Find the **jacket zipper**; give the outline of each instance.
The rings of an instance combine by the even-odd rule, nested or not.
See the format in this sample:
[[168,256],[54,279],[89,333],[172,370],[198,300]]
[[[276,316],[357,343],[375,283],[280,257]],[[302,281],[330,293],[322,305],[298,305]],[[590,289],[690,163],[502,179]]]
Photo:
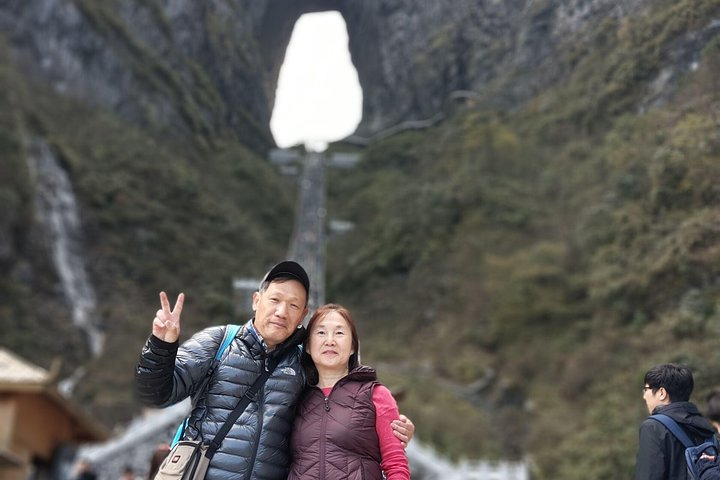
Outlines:
[[[348,379],[348,375],[340,379],[332,388],[328,395],[325,395],[319,387],[314,387],[320,390],[324,397],[324,406],[325,412],[321,419],[320,453],[319,466],[319,480],[324,480],[325,476],[325,465],[326,443],[326,437],[327,433],[326,431],[328,415],[330,408],[329,398],[337,387]],[[361,460],[361,476],[362,480],[366,480],[366,475],[364,466]]]
[[319,479],[325,479],[325,466],[326,444],[327,427],[328,413],[330,410],[329,400],[328,395],[325,395],[321,389],[321,393],[323,393],[324,399],[324,406],[325,412],[321,419],[321,430],[322,434],[320,437],[320,448],[319,471]]

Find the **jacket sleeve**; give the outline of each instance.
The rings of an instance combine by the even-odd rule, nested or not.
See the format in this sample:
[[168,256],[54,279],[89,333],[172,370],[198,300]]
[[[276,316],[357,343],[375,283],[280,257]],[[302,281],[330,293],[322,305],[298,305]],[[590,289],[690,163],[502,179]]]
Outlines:
[[151,335],[143,347],[135,373],[135,386],[137,395],[141,402],[150,406],[161,407],[172,405],[195,393],[202,384],[211,366],[224,334],[224,327],[210,327],[196,334],[178,347],[178,342],[169,343]]
[[385,475],[388,480],[410,480],[410,474],[408,461],[403,447],[399,439],[394,436],[390,422],[399,418],[399,413],[396,401],[389,390],[384,385],[378,384],[373,388],[373,404],[375,405],[376,423],[376,432],[378,436],[381,456],[381,466]]
[[667,469],[668,459],[666,458],[668,454],[662,433],[659,429],[665,429],[660,423],[654,420],[647,419],[641,424],[639,432],[639,445],[637,455],[634,480],[663,480],[667,478]]

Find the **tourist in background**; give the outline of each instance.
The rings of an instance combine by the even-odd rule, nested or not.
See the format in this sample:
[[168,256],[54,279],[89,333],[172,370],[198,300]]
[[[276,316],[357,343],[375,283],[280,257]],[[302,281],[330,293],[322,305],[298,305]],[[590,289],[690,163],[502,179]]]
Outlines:
[[74,480],[97,480],[97,475],[91,462],[87,459],[82,458],[78,462],[75,467],[75,471]]
[[163,461],[167,455],[170,451],[170,445],[166,443],[157,445],[154,450],[150,460],[150,468],[147,476],[147,480],[153,480],[159,469]]
[[[674,419],[696,445],[701,443],[712,437],[715,431],[709,421],[703,417],[695,405],[688,401],[695,385],[692,373],[687,367],[674,364],[663,364],[651,368],[644,377],[643,398],[650,414],[664,414]],[[648,418],[642,422],[639,432],[639,443],[634,480],[689,480],[688,470],[685,458],[685,447],[661,422]]]

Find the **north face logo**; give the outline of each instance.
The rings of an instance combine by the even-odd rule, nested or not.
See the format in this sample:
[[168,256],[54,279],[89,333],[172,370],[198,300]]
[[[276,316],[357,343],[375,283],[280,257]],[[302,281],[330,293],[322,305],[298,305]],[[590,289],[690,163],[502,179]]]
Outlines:
[[296,373],[294,369],[290,367],[285,367],[281,369],[281,371],[282,373],[287,375],[294,376],[296,375]]

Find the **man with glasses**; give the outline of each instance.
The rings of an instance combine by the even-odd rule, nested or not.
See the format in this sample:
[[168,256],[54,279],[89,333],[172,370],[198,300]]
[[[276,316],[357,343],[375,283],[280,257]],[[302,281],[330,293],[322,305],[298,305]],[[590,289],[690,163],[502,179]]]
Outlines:
[[[644,377],[643,398],[650,414],[663,414],[671,417],[690,438],[695,444],[700,444],[716,433],[710,422],[701,415],[697,407],[689,401],[694,385],[692,372],[686,367],[674,364],[663,364],[651,368]],[[634,480],[689,480],[685,455],[685,446],[660,422],[648,417],[640,426],[639,435],[639,443]]]

